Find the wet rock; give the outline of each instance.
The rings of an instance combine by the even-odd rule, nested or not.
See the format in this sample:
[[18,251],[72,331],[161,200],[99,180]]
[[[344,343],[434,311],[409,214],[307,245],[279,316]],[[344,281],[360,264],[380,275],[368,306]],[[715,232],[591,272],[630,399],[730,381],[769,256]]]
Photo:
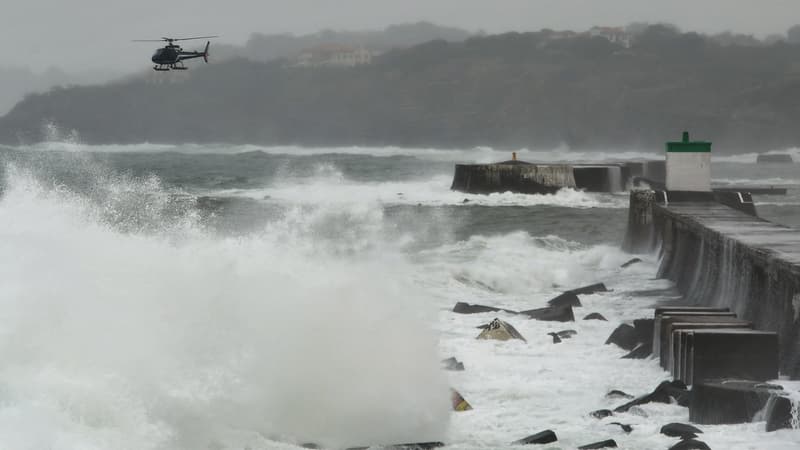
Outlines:
[[638,416],[644,418],[648,418],[649,416],[646,411],[642,408],[638,406],[633,406],[628,409],[627,413]]
[[470,201],[471,200],[464,198],[466,199],[463,199],[462,203],[469,203]]
[[689,409],[689,419],[692,423],[701,424],[735,424],[752,422],[757,413],[763,410],[772,394],[782,391],[783,387],[776,385],[751,381],[739,380],[718,380],[713,382],[704,382],[693,385]]
[[590,450],[595,449],[614,448],[618,448],[617,443],[612,439],[594,443],[578,447],[579,450]]
[[317,444],[311,443],[305,443],[300,446],[301,448],[310,449],[321,449],[322,447]]
[[582,305],[579,298],[575,293],[570,292],[566,292],[548,301],[548,306],[562,307],[566,306],[577,307],[581,307]]
[[654,334],[654,319],[651,318],[635,319],[634,322],[634,327],[636,331],[639,342],[648,345],[652,348],[653,344]]
[[612,399],[619,398],[632,399],[635,397],[634,396],[620,390],[611,390],[613,391],[609,391],[606,395],[606,398],[610,398]]
[[527,343],[527,341],[512,325],[499,319],[495,318],[489,324],[482,326],[483,330],[477,337],[477,339],[489,339],[505,341],[515,339],[521,340]]
[[661,428],[660,433],[670,437],[677,437],[683,440],[691,439],[697,437],[697,434],[702,434],[703,432],[699,429],[689,424],[677,423],[672,423],[665,425]]
[[551,332],[552,333],[548,333],[548,335],[552,336],[553,342],[555,344],[561,343],[562,341],[562,340],[558,335],[557,333]]
[[612,411],[607,409],[601,409],[591,412],[589,415],[597,419],[600,419],[614,415]]
[[711,450],[709,446],[704,442],[693,439],[683,440],[669,448],[669,450]]
[[637,398],[623,405],[614,409],[614,412],[629,412],[631,407],[653,402],[660,403],[671,403],[674,398],[681,406],[688,406],[690,394],[685,384],[679,381],[664,381],[651,393]]
[[464,371],[465,369],[463,363],[458,361],[455,357],[451,357],[444,360],[442,360],[443,368],[450,371]]
[[638,263],[642,262],[643,261],[639,258],[634,258],[619,266],[622,268],[626,268]]
[[546,430],[527,437],[514,442],[510,445],[518,445],[541,444],[545,444],[555,442],[558,440],[556,434],[551,430]]
[[652,354],[652,346],[647,344],[641,344],[633,350],[620,358],[624,359],[645,359]]
[[472,407],[464,398],[459,392],[454,389],[451,389],[451,399],[453,410],[460,412],[474,409]]
[[604,316],[599,313],[596,312],[594,313],[589,314],[582,319],[584,320],[596,320],[607,321],[607,320]]
[[529,316],[532,319],[544,321],[557,321],[562,322],[575,321],[572,307],[568,306],[564,306],[562,307],[548,307],[523,311],[519,313]]
[[492,312],[506,312],[514,314],[518,313],[514,311],[483,305],[474,304],[470,304],[463,302],[459,302],[453,307],[453,312],[461,314],[472,314]]
[[638,335],[634,327],[627,324],[622,324],[614,330],[605,343],[606,345],[613,344],[618,346],[626,350],[630,351],[636,348],[636,346],[640,343]]
[[792,429],[792,399],[783,395],[772,395],[767,402],[765,410],[766,427],[766,431],[770,432],[782,429]]
[[556,333],[560,338],[565,339],[569,339],[573,337],[578,334],[576,330],[569,329],[567,330],[563,330]]
[[624,424],[617,422],[611,422],[613,423],[609,423],[609,425],[615,425],[620,427],[625,433],[629,433],[632,432],[633,428],[632,426],[628,424]]
[[594,284],[575,289],[570,290],[565,292],[572,293],[578,295],[588,295],[593,294],[599,292],[608,292],[608,290],[602,282]]
[[362,450],[375,449],[379,448],[385,450],[425,450],[435,448],[443,447],[446,445],[441,442],[426,442],[422,443],[398,444],[395,445],[383,446],[355,447],[351,447],[346,450]]

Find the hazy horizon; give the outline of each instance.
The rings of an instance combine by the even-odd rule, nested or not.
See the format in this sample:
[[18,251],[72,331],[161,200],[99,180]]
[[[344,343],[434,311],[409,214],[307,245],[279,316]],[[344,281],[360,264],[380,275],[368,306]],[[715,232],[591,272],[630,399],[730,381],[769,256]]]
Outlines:
[[609,0],[601,2],[590,0],[506,0],[501,3],[467,0],[380,2],[364,0],[343,0],[335,4],[313,0],[282,1],[232,0],[224,4],[216,1],[195,0],[190,8],[169,2],[146,0],[119,5],[97,0],[80,0],[54,4],[37,0],[27,1],[13,0],[5,3],[0,25],[8,37],[0,42],[0,53],[4,55],[2,67],[26,67],[38,72],[55,67],[71,72],[99,69],[116,72],[129,72],[149,67],[149,56],[158,44],[132,43],[132,39],[150,39],[167,35],[176,36],[215,34],[222,35],[218,43],[242,45],[252,33],[282,33],[305,34],[325,29],[346,30],[381,29],[393,24],[427,21],[440,25],[490,33],[539,30],[543,28],[584,30],[596,25],[620,26],[636,21],[673,23],[684,30],[711,33],[729,31],[763,37],[769,34],[782,33],[800,20],[800,4],[793,0],[773,0],[733,5],[723,0],[679,0],[667,3],[632,0]]

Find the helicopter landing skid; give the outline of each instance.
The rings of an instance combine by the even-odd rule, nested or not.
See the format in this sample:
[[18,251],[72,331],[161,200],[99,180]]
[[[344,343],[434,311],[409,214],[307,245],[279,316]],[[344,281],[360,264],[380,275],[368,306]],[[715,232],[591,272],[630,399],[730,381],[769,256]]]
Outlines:
[[152,68],[156,71],[169,71],[170,69],[171,68],[161,65],[157,65]]

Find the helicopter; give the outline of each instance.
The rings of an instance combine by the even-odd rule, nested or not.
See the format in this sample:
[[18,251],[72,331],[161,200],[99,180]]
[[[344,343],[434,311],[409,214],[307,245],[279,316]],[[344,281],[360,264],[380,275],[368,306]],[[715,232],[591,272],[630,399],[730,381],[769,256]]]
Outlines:
[[210,41],[207,42],[204,51],[200,52],[196,51],[184,51],[181,46],[174,43],[180,41],[217,38],[219,36],[199,36],[201,37],[177,38],[163,37],[159,39],[147,40],[136,40],[133,42],[167,42],[166,46],[156,50],[151,59],[155,66],[152,68],[157,71],[182,70],[188,70],[183,61],[202,57],[207,64],[208,61]]

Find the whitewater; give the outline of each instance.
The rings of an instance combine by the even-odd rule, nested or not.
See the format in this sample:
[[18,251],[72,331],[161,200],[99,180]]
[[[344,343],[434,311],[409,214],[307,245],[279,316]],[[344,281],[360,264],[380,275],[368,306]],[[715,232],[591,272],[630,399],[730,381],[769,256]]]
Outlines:
[[[608,419],[593,419],[588,412],[619,405],[604,394],[616,388],[638,396],[669,377],[653,360],[622,360],[623,350],[602,343],[620,322],[651,316],[655,302],[677,299],[670,282],[656,279],[657,256],[639,255],[645,262],[623,269],[619,266],[632,257],[619,249],[627,218],[627,194],[591,194],[567,189],[552,195],[471,195],[449,191],[454,163],[509,159],[494,149],[318,149],[205,146],[89,146],[74,142],[52,142],[33,146],[0,148],[0,391],[0,449],[290,449],[309,442],[334,448],[438,440],[455,449],[508,448],[511,442],[549,428],[560,438],[546,448],[567,449],[610,438],[626,449],[666,449],[677,441],[657,432],[667,422],[688,422],[687,408],[656,403]],[[561,291],[603,281],[612,291],[582,297],[574,323],[540,322],[503,314],[455,315],[450,311],[458,300],[518,310],[539,307]],[[715,449],[794,449],[800,441],[800,429],[764,433],[764,422],[731,426],[703,426],[702,440]],[[773,168],[768,177],[789,188],[789,196],[757,198],[769,218],[793,225],[800,223],[800,176],[790,168]],[[713,176],[720,184],[758,182],[767,170],[747,160],[724,159]],[[512,323],[529,342],[477,341],[477,327],[497,317]],[[579,154],[559,149],[524,154],[547,161],[622,159],[647,156],[647,152]],[[459,413],[451,412],[449,387],[461,392],[475,409]],[[466,365],[464,372],[444,372],[439,361],[453,355]],[[578,335],[555,346],[547,332],[575,329]],[[608,322],[579,320],[592,311],[604,314]],[[609,422],[631,423],[630,435]]]

